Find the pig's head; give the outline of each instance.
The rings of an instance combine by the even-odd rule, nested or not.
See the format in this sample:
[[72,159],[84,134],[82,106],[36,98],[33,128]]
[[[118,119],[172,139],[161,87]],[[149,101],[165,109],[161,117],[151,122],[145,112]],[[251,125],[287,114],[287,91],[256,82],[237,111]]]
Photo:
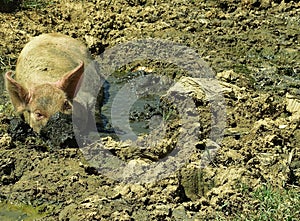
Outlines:
[[9,94],[12,103],[18,113],[23,115],[27,123],[32,127],[34,131],[39,132],[43,126],[45,126],[49,119],[52,115],[58,112],[69,114],[72,112],[72,101],[76,94],[78,88],[80,84],[84,69],[83,62],[80,65],[70,72],[66,74],[59,80],[57,82],[40,84],[36,85],[31,88],[26,88],[16,81],[11,77],[12,72],[7,72],[5,76],[6,78],[6,87]]

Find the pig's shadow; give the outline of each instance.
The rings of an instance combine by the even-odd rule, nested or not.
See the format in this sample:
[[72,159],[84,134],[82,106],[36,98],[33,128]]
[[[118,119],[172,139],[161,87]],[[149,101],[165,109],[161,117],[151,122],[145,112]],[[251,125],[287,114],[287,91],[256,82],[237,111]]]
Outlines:
[[[96,126],[99,133],[103,133],[114,134],[115,132],[115,131],[110,125],[109,118],[105,115],[101,113],[100,115],[100,119],[96,119]],[[101,107],[108,103],[108,102],[111,97],[110,90],[110,83],[106,80],[104,80],[103,86],[104,94],[102,102],[102,104],[98,105]]]

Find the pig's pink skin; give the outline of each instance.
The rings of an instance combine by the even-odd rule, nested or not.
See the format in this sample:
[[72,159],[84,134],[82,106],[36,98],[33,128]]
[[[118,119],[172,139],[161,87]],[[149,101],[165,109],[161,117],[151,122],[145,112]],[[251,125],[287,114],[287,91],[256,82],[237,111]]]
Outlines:
[[[76,95],[81,84],[89,84],[94,80],[84,80],[89,78],[85,76],[83,78],[84,68],[91,64],[89,67],[89,72],[97,72],[97,68],[93,62],[90,53],[84,44],[77,40],[62,34],[53,33],[51,34],[44,34],[34,38],[30,42],[26,44],[18,59],[16,68],[15,79],[11,78],[12,72],[6,73],[6,87],[9,93],[12,103],[19,114],[23,114],[25,119],[36,132],[39,132],[53,114],[57,112],[62,112],[68,114],[72,112],[72,102],[76,100]],[[76,103],[82,106],[80,109],[81,120],[80,124],[84,128],[92,114],[89,109],[95,103],[95,99],[92,94],[86,101],[79,100],[81,101]],[[85,94],[89,92],[79,92]],[[93,87],[90,84],[88,88]]]

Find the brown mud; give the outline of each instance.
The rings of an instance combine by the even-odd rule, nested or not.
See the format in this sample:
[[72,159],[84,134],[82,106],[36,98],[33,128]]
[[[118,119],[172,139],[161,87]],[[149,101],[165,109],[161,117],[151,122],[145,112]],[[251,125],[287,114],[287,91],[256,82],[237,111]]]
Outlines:
[[[162,99],[166,108],[161,126],[134,142],[114,140],[110,137],[102,137],[100,142],[81,148],[54,148],[36,136],[31,136],[14,141],[9,133],[10,119],[14,114],[7,93],[1,83],[0,131],[0,201],[8,204],[33,206],[43,217],[36,220],[225,220],[260,220],[261,208],[260,201],[251,194],[263,186],[270,186],[280,192],[288,190],[296,192],[298,201],[287,201],[281,215],[272,218],[276,220],[285,219],[300,220],[299,208],[292,206],[299,203],[300,181],[300,74],[299,32],[300,4],[296,1],[262,0],[199,1],[129,0],[107,1],[62,1],[54,0],[41,7],[23,9],[13,13],[0,13],[0,62],[2,72],[15,68],[16,60],[25,43],[32,37],[46,32],[60,32],[84,41],[95,57],[107,49],[134,39],[154,38],[165,39],[193,48],[209,65],[215,72],[220,87],[218,92],[224,96],[226,115],[226,127],[220,144],[213,142],[210,136],[212,119],[211,112],[218,113],[220,109],[213,107],[197,77],[192,78],[178,68],[161,61],[138,61],[120,68],[119,73],[123,74],[144,67],[161,75],[173,76],[186,90],[174,86]],[[188,148],[188,157],[181,162],[170,162],[165,169],[167,176],[151,166],[171,153],[179,146]],[[184,100],[179,105],[193,117],[181,120],[169,104],[168,95],[188,96],[192,97],[195,107]],[[115,162],[105,158],[102,151],[109,151],[124,163],[124,170],[98,171],[97,167],[109,166]],[[133,175],[138,179],[143,178],[142,183],[129,182]],[[153,182],[144,182],[153,178],[158,178]],[[30,214],[23,212],[23,218]],[[128,171],[138,169],[133,173]]]

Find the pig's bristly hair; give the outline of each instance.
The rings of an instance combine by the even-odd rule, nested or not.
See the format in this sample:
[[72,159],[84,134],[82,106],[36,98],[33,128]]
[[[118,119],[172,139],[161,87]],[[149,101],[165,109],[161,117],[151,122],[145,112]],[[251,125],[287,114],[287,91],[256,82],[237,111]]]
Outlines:
[[75,69],[74,69],[65,75],[64,74],[63,78],[53,84],[62,90],[66,93],[68,99],[72,100],[76,95],[80,86],[82,80],[82,76],[84,72],[84,64],[81,60],[80,63]]

